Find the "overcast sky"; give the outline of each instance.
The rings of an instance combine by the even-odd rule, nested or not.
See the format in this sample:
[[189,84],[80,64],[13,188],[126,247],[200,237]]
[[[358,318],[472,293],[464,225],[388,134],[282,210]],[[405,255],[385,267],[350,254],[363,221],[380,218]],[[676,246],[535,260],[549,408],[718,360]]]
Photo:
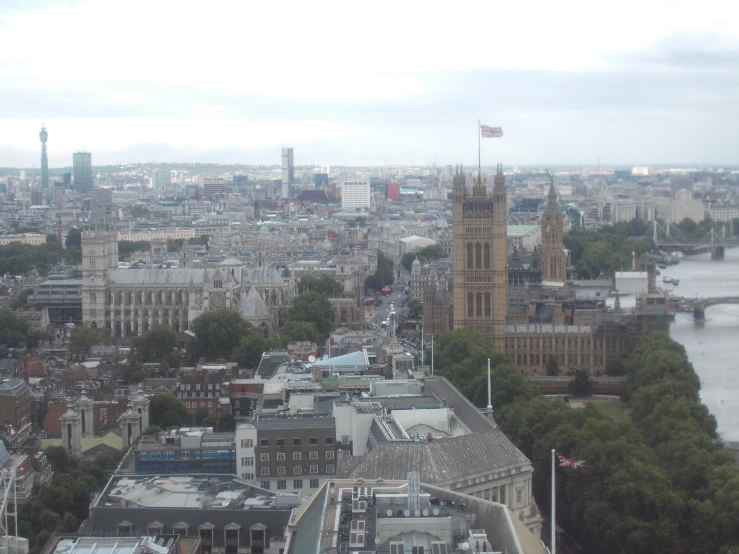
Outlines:
[[94,163],[190,161],[230,163],[279,163],[281,146],[294,146],[296,164],[360,165],[373,164],[477,163],[477,122],[504,128],[504,138],[483,140],[482,164],[595,164],[600,157],[602,164],[739,164],[739,37],[731,1],[541,1],[419,2],[404,0],[347,1],[201,0],[94,0],[88,1],[0,0],[0,166],[39,166],[39,127],[47,124],[50,167],[71,165],[72,151],[90,150]]

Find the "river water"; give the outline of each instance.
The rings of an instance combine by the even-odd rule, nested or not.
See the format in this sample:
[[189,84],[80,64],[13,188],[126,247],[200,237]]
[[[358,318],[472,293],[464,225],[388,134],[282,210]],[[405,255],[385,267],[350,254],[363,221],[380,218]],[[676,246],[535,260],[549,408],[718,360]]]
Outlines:
[[[717,420],[719,433],[725,441],[739,441],[739,305],[717,305],[706,309],[706,320],[704,324],[695,324],[692,314],[678,313],[670,332],[672,338],[683,345],[701,381],[701,399]],[[708,253],[695,256],[683,256],[680,264],[661,270],[662,276],[657,277],[658,285],[674,289],[674,294],[687,297],[714,297],[739,296],[739,249],[726,249],[725,260],[713,261]],[[663,285],[662,279],[665,275],[680,279],[679,286]]]

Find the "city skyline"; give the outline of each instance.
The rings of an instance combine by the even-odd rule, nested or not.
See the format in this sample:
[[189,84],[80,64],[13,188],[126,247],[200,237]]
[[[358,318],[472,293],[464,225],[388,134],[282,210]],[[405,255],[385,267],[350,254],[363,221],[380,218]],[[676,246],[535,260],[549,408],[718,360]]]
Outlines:
[[[297,3],[252,6],[222,2],[205,11],[166,2],[146,6],[147,17],[141,20],[138,0],[123,6],[93,0],[81,2],[12,3],[0,8],[0,128],[0,166],[27,167],[38,165],[38,127],[44,122],[51,133],[49,167],[68,167],[73,151],[91,150],[98,164],[188,162],[279,164],[279,148],[293,146],[301,161],[336,165],[441,164],[475,162],[477,121],[504,128],[504,138],[482,144],[484,164],[595,164],[614,165],[675,164],[730,165],[739,163],[735,148],[739,133],[731,123],[737,115],[739,39],[720,16],[725,4],[625,3],[620,10],[601,13],[588,3],[575,3],[566,8],[537,2],[533,19],[531,6],[465,4],[434,11],[412,3],[359,16],[358,7],[328,4],[322,9]],[[377,28],[393,40],[358,40]],[[80,52],[85,52],[84,75],[71,65]],[[117,19],[116,27],[97,23],[109,19],[112,9]],[[264,20],[267,25],[251,25],[245,35],[244,24]],[[135,41],[130,29],[149,40]],[[235,69],[234,55],[246,62]],[[279,22],[281,40],[273,40]],[[30,28],[39,39],[28,40]],[[219,41],[206,39],[217,31]]]

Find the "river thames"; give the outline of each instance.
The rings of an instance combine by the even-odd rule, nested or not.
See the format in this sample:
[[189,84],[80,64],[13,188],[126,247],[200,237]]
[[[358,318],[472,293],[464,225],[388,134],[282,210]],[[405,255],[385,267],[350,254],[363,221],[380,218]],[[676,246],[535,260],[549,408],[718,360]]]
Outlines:
[[[701,399],[716,418],[719,432],[725,441],[739,441],[739,305],[717,305],[706,309],[706,322],[701,325],[694,323],[692,314],[678,313],[670,331],[671,337],[683,345],[701,381]],[[739,249],[726,249],[726,258],[722,261],[712,261],[709,254],[682,257],[680,264],[661,270],[662,276],[657,277],[659,286],[665,286],[674,289],[674,294],[687,297],[714,297],[739,296]],[[680,280],[679,286],[663,285],[661,278],[666,275]]]

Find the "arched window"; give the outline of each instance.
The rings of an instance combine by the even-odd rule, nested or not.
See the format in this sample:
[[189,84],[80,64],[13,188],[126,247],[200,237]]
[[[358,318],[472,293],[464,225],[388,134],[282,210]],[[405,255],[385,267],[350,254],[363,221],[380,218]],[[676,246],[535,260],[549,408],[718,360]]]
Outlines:
[[476,295],[476,308],[477,306],[476,313],[477,317],[482,317],[482,293],[478,292]]
[[96,265],[96,261],[94,257],[91,257],[89,260],[89,266],[91,269],[95,269]]
[[96,303],[96,293],[92,292],[90,294],[90,302],[92,303]]
[[476,268],[480,269],[481,267],[482,269],[482,248],[480,243],[477,243],[475,248],[476,250]]
[[468,317],[473,317],[474,313],[473,312],[474,309],[473,304],[473,293],[469,292],[471,293],[468,293]]
[[473,246],[470,242],[467,246],[467,269],[472,269],[473,267]]
[[490,269],[491,265],[490,264],[490,246],[487,242],[484,246],[484,265],[485,269]]
[[489,292],[485,293],[485,317],[489,318],[490,316],[491,318],[491,296]]

